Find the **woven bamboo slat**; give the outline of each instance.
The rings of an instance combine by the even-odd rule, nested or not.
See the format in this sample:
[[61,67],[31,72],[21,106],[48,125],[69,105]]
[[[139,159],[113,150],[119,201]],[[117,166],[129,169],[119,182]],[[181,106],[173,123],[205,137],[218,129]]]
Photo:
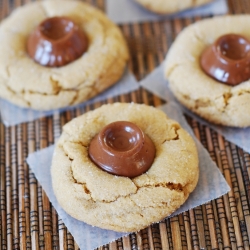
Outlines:
[[[9,249],[70,249],[78,250],[79,247],[51,204],[48,198],[25,161],[28,154],[53,144],[60,135],[62,126],[73,118],[98,107],[104,103],[125,102],[143,103],[156,106],[166,103],[158,97],[141,88],[139,90],[84,107],[58,114],[15,126],[6,127],[0,122],[0,250]],[[104,246],[99,247],[98,250],[127,250],[148,249],[165,250],[182,249],[186,250],[193,249],[250,249],[250,155],[225,139],[210,128],[200,124],[195,120],[187,116],[188,121],[193,130],[195,135],[202,144],[206,148],[231,187],[231,191],[222,197],[179,215],[150,226],[136,233],[132,233]],[[163,61],[168,50],[178,33],[186,26],[203,18],[198,17],[155,22],[149,22],[119,25],[129,45],[131,57],[129,67],[138,80],[142,79]],[[7,16],[12,10],[33,0],[0,0],[0,21]],[[250,13],[250,0],[228,0],[229,11],[231,14]],[[105,10],[105,0],[85,0],[100,9]]]

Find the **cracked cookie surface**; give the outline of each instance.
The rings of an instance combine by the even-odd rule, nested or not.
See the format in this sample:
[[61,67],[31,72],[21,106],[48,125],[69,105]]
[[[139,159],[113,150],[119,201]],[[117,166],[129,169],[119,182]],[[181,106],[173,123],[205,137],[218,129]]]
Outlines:
[[[183,204],[197,184],[199,174],[197,150],[194,141],[186,131],[176,122],[168,118],[164,112],[150,106],[137,104],[116,103],[106,105],[72,120],[63,127],[63,132],[56,146],[53,158],[51,170],[53,189],[59,203],[72,217],[101,228],[124,232],[138,231],[154,222],[158,222],[173,212]],[[88,156],[88,147],[91,141],[100,130],[108,124],[116,121],[129,121],[134,123],[142,129],[152,140],[156,148],[156,156],[152,165],[146,173],[132,179],[113,175],[106,172],[95,165]]]
[[172,91],[178,100],[189,109],[211,122],[222,125],[238,127],[245,127],[250,126],[250,80],[243,82],[236,86],[230,86],[219,82],[210,77],[201,69],[199,61],[202,52],[205,48],[214,43],[217,38],[223,35],[231,33],[242,35],[250,39],[250,32],[248,28],[245,24],[250,22],[250,15],[238,15],[232,16],[228,16],[216,17],[200,21],[193,24],[186,28],[180,33],[171,47],[166,57],[165,64],[165,76],[169,81],[169,85]]
[[195,7],[206,4],[210,2],[213,2],[214,0],[167,0],[153,0],[155,1],[149,0],[134,0],[143,6],[145,8],[153,12],[160,14],[166,14],[173,13],[184,10],[186,9]]
[[[0,38],[1,42],[0,51],[0,97],[4,98],[17,105],[40,110],[48,110],[77,104],[89,99],[112,85],[119,80],[123,73],[129,57],[128,50],[126,43],[119,28],[114,24],[99,10],[86,3],[78,1],[62,0],[50,0],[31,3],[16,9],[9,17],[2,21],[0,28]],[[55,67],[51,68],[42,66],[32,60],[28,55],[26,49],[26,43],[28,35],[33,31],[35,27],[45,19],[54,16],[65,16],[70,18],[83,29],[87,36],[89,41],[88,49],[81,57],[67,65],[57,68]]]

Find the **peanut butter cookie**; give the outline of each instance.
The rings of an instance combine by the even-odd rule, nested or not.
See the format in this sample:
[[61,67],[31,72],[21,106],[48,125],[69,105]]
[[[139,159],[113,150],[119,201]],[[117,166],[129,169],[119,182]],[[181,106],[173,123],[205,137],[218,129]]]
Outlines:
[[[172,213],[184,203],[197,184],[199,174],[197,150],[194,141],[186,131],[176,122],[168,118],[164,112],[150,106],[137,104],[116,103],[106,105],[72,120],[63,127],[63,132],[57,144],[54,152],[51,171],[53,188],[59,203],[71,216],[88,224],[102,228],[125,232],[138,231],[154,222],[158,222]],[[155,146],[155,155],[151,167],[144,173],[133,178],[114,175],[98,167],[91,159],[89,155],[89,147],[94,137],[107,125],[119,121],[124,121],[132,123],[139,127],[152,141]],[[115,139],[111,135],[111,140]]]
[[[237,127],[245,127],[250,126],[250,65],[250,32],[246,24],[250,22],[250,15],[238,15],[232,16],[223,16],[206,19],[195,23],[186,28],[180,33],[171,47],[166,57],[165,64],[165,76],[169,81],[169,85],[172,91],[178,100],[189,109],[209,121],[218,124]],[[205,50],[209,48],[214,44],[218,44],[213,50],[221,54],[221,61],[225,64],[220,67],[217,62],[212,62],[210,58],[205,58],[205,66],[210,66],[214,75],[210,75],[201,67],[202,56]],[[226,66],[235,64],[236,68],[227,72]],[[245,77],[243,81],[235,82],[240,76]],[[241,64],[243,64],[243,70],[237,71]],[[244,72],[240,73],[235,74],[235,72]],[[232,78],[231,73],[234,73]]]
[[[3,20],[0,26],[0,38],[1,42],[0,51],[0,97],[6,99],[15,104],[23,107],[27,107],[39,110],[48,110],[77,104],[91,98],[115,83],[122,75],[129,57],[126,43],[119,28],[114,24],[99,10],[82,1],[58,0],[48,1],[50,0],[31,3],[16,9],[10,16]],[[57,40],[58,35],[60,42],[67,40],[68,45],[60,50],[64,55],[53,54],[48,63],[46,55],[50,55],[51,51],[57,51],[51,41]],[[75,26],[81,31],[80,38],[86,40],[80,51],[80,45],[78,40],[74,40],[75,36],[70,40],[68,36]],[[36,52],[29,48],[30,44],[34,44],[41,35],[47,35],[48,41],[41,41]],[[59,31],[58,24],[66,25],[61,30],[66,34],[52,34]],[[31,39],[29,38],[33,31],[36,35]],[[63,22],[58,22],[58,18],[63,18]],[[67,47],[71,42],[74,47]],[[37,34],[37,27],[41,34]],[[33,59],[30,55],[33,55],[37,61]],[[63,64],[66,60],[67,64]],[[42,48],[39,47],[42,43]]]
[[189,0],[152,0],[134,0],[143,6],[145,8],[153,12],[160,14],[168,14],[177,12],[190,8],[199,6],[213,1],[214,0],[195,0],[197,1]]

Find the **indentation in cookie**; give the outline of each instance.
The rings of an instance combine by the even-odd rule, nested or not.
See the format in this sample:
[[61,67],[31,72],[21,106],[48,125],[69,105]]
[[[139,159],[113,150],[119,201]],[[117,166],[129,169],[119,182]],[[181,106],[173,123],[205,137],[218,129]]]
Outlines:
[[74,105],[77,99],[78,99],[79,93],[78,91],[75,91],[75,95],[69,103],[69,106]]
[[[20,94],[28,93],[33,94],[50,95],[58,95],[62,88],[59,83],[59,81],[54,80],[52,76],[50,77],[50,81],[53,91],[50,93],[31,90],[29,90],[21,89],[21,91],[17,91],[10,87],[9,83],[5,84],[8,89],[15,94],[19,93]],[[6,67],[6,71],[9,78],[11,77],[11,73],[10,72],[9,67]],[[67,89],[63,89],[66,90],[67,92]],[[2,85],[2,82],[1,83]]]
[[24,95],[24,91],[22,90],[21,92],[17,92],[15,91],[8,85],[4,82],[1,82],[1,84],[5,86],[5,88],[8,92],[8,94],[10,94],[19,98],[24,102],[25,102],[28,107],[30,107],[30,102],[26,100],[25,101]]
[[[226,109],[229,104],[230,99],[233,97],[238,96],[246,92],[244,91],[237,93],[236,95],[231,93],[231,92],[224,93],[223,95],[218,97],[214,99],[214,101],[207,99],[202,98],[194,100],[193,100],[187,95],[179,93],[183,100],[185,100],[191,103],[194,103],[192,107],[190,105],[190,108],[198,110],[198,109],[205,108],[210,108],[212,107],[216,109],[221,112],[226,112]],[[221,103],[221,105],[216,105],[216,103]],[[177,91],[176,92],[177,94]]]
[[54,91],[54,94],[57,95],[62,89],[62,88],[59,81],[54,79],[53,80],[53,76],[50,76],[50,82],[53,87]]
[[90,194],[90,190],[88,189],[86,185],[83,185],[84,192],[87,194]]
[[177,68],[181,65],[179,64],[175,64],[171,65],[168,69],[167,73],[167,77],[170,78],[172,74],[176,69]]
[[6,69],[6,73],[8,77],[9,78],[11,74],[10,73],[10,69],[9,71],[10,66],[6,66],[5,69]]
[[[247,90],[241,90],[237,92],[238,97],[239,96],[245,94],[250,94],[250,89],[249,91]],[[232,97],[232,96],[231,95],[231,97]]]
[[160,183],[155,185],[155,187],[161,187],[159,186],[167,188],[171,190],[174,190],[182,192],[183,190],[183,186],[179,183],[175,183],[170,182],[166,183]]
[[[76,188],[77,186],[77,190],[81,192],[83,192],[87,195],[89,196],[87,196],[89,201],[89,199],[92,199],[90,190],[88,188],[86,183],[82,183],[77,181],[77,180],[74,176],[72,167],[70,167],[71,176],[74,183],[78,185],[75,185]],[[73,160],[68,157],[69,160],[72,161],[73,161]],[[81,187],[80,189],[78,188]]]
[[[163,144],[167,142],[167,141],[178,140],[179,140],[179,135],[178,131],[180,128],[179,124],[175,123],[172,123],[170,129],[170,130],[172,132],[167,135],[169,136],[168,138],[164,138],[161,144]],[[171,134],[171,137],[170,135]]]
[[177,124],[172,124],[172,127],[175,133],[175,137],[173,138],[170,139],[172,140],[179,140],[179,136],[178,131],[180,128],[181,127]]
[[195,109],[197,109],[207,107],[212,105],[211,100],[207,99],[199,99],[195,100]]
[[232,93],[228,92],[229,93],[224,93],[223,95],[225,106],[227,106],[231,97],[232,97]]
[[197,33],[197,30],[194,30],[193,35],[194,38],[202,44],[204,44],[204,38],[203,40],[202,36],[199,36],[201,35]]

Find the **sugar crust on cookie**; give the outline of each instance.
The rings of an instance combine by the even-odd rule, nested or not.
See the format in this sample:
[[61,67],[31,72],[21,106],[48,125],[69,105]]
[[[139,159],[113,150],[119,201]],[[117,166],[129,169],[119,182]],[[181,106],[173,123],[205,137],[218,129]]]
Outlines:
[[206,4],[215,0],[195,0],[197,1],[189,0],[142,0],[135,0],[136,2],[140,4],[145,8],[153,12],[160,14],[168,14],[184,10],[190,8],[195,7]]
[[[1,22],[0,29],[0,38],[1,42],[0,51],[0,97],[4,98],[20,106],[41,110],[46,110],[63,107],[80,103],[96,95],[116,82],[122,75],[129,57],[128,50],[126,43],[119,28],[106,17],[104,13],[86,3],[73,0],[57,0],[51,1],[47,0],[27,4],[16,9],[11,15]],[[66,16],[70,18],[83,29],[87,36],[89,41],[88,50],[80,58],[65,66],[57,68],[51,68],[42,66],[32,60],[28,55],[26,51],[26,41],[29,34],[40,22],[49,17],[55,16]]]
[[230,33],[234,33],[245,36],[250,39],[250,31],[246,24],[250,22],[250,15],[240,15],[230,16],[230,15],[207,19],[194,23],[183,30],[177,37],[166,56],[164,72],[165,76],[169,81],[169,85],[176,98],[185,106],[197,114],[211,122],[223,125],[239,127],[245,127],[250,126],[250,80],[243,82],[236,86],[230,86],[219,82],[206,75],[201,68],[199,63],[200,55],[205,48],[210,45],[220,36]]
[[[114,103],[103,106],[74,119],[63,127],[63,132],[56,146],[53,158],[51,170],[53,189],[60,205],[73,217],[94,226],[106,229],[125,232],[138,231],[154,222],[158,222],[173,212],[183,204],[197,184],[199,174],[197,150],[194,141],[186,131],[176,122],[170,119],[161,111],[149,106],[137,104]],[[152,140],[156,147],[156,156],[153,164],[147,172],[135,178],[120,177],[107,173],[96,166],[88,156],[88,147],[92,139],[105,125],[118,120],[126,120],[134,123],[142,129]]]

